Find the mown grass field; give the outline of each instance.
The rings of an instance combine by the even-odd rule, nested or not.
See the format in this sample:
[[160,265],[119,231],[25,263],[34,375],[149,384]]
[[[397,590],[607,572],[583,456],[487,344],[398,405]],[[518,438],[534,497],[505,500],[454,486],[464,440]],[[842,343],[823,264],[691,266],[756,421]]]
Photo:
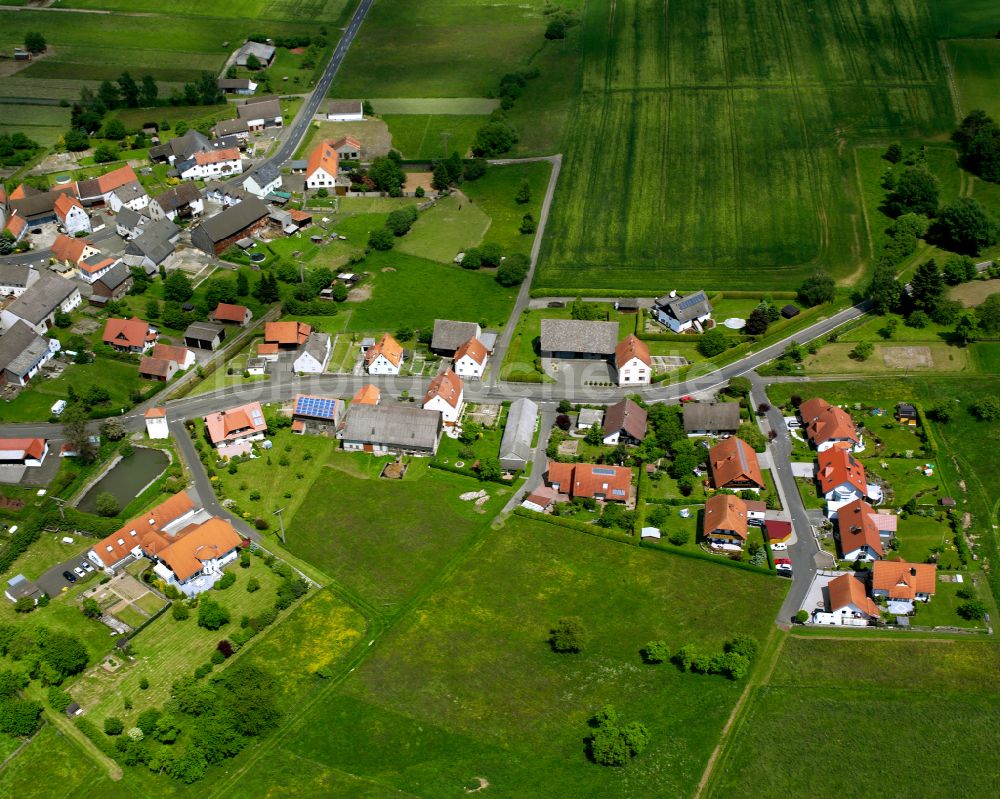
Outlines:
[[481,208],[458,195],[452,195],[439,200],[433,207],[421,213],[408,234],[396,242],[395,247],[398,251],[450,265],[457,254],[482,242],[484,235],[491,226],[491,220]]
[[388,126],[392,139],[392,146],[408,159],[439,159],[456,152],[463,156],[467,156],[478,128],[486,121],[487,117],[475,115],[441,115],[383,114],[382,118]]
[[821,266],[846,283],[859,279],[868,244],[852,174],[849,143],[856,138],[945,132],[953,116],[929,17],[922,3],[876,1],[860,9],[844,0],[809,6],[784,1],[752,10],[737,1],[711,5],[684,0],[667,4],[593,2],[587,6],[582,30],[583,87],[564,141],[565,164],[538,281],[543,286],[583,280],[594,287],[639,288],[658,281],[666,290],[675,284],[786,288]]
[[[864,770],[865,792],[918,799],[951,795],[973,798],[993,796],[1000,762],[996,747],[996,730],[1000,720],[1000,699],[991,687],[1000,675],[1000,649],[993,643],[949,641],[855,641],[788,637],[775,670],[767,684],[753,691],[750,707],[730,735],[731,747],[719,762],[709,797],[849,796],[858,793],[857,745],[872,745],[874,766]],[[976,768],[958,768],[955,757],[960,751],[962,762],[976,763]]]
[[992,39],[980,40],[952,40],[947,43],[947,50],[953,69],[963,112],[967,113],[974,109],[983,109],[994,118],[1000,117],[1000,98],[997,91],[997,76],[1000,72],[1000,41]]
[[[457,571],[387,636],[337,693],[324,697],[298,722],[273,758],[289,763],[310,761],[372,788],[374,797],[393,791],[422,796],[458,796],[481,775],[489,781],[491,796],[685,796],[691,792],[742,685],[724,679],[683,674],[670,666],[644,666],[637,651],[648,639],[665,638],[674,647],[690,642],[719,648],[726,637],[744,631],[764,639],[786,586],[778,580],[611,542],[515,517],[475,548]],[[589,715],[609,701],[624,715],[646,723],[653,737],[650,748],[626,770],[602,769],[588,762],[583,749]],[[552,623],[567,613],[582,616],[593,638],[580,656],[556,655],[544,642]],[[692,591],[711,594],[712,603],[690,602]]]

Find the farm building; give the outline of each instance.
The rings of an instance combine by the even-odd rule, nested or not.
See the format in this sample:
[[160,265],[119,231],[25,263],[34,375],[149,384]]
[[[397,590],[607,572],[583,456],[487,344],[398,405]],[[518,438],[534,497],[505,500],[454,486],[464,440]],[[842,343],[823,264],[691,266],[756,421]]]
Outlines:
[[607,360],[613,356],[616,350],[618,333],[618,323],[594,321],[555,319],[542,319],[541,324],[541,352],[543,358]]
[[539,409],[536,403],[526,398],[520,398],[511,403],[508,414],[499,452],[499,460],[502,468],[512,471],[525,468],[532,455],[532,442],[537,424]]
[[675,292],[655,299],[652,311],[655,319],[675,333],[694,332],[700,332],[707,326],[707,322],[711,319],[713,308],[704,291],[700,291],[684,296],[677,296]]
[[353,403],[347,412],[345,422],[337,436],[341,441],[345,450],[366,452],[378,454],[394,453],[420,455],[433,455],[436,451],[442,428],[442,418],[440,412],[402,405],[372,405]]

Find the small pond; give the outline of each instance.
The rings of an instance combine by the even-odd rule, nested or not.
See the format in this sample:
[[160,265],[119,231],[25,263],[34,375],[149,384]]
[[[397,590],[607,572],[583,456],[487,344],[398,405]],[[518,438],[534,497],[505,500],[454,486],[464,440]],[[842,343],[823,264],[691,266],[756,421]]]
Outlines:
[[252,262],[257,263],[263,262],[266,258],[266,254],[257,252],[259,253],[254,253],[250,254],[249,258]]
[[163,451],[142,447],[136,447],[131,457],[122,459],[96,483],[86,493],[78,504],[78,509],[84,512],[97,513],[96,500],[101,493],[107,492],[113,495],[118,502],[119,506],[123,508],[164,471],[169,463],[168,457]]

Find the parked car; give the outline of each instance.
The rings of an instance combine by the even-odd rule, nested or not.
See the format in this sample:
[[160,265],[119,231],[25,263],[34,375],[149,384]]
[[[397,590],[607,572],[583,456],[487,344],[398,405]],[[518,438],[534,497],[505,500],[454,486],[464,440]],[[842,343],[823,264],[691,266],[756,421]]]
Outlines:
[[72,571],[67,570],[62,573],[62,575],[67,581],[71,583],[75,583],[77,579],[76,575]]
[[775,563],[776,567],[786,566],[791,569],[791,560],[786,557],[781,557],[779,558],[775,558]]
[[785,551],[788,549],[788,545],[785,543],[775,543],[771,545],[772,551]]
[[79,577],[83,577],[87,574],[86,573],[80,566],[74,568],[74,570],[75,574]]
[[793,419],[789,419],[787,422],[787,427],[791,429],[797,429],[802,427],[801,423],[797,420]]
[[87,573],[92,572],[95,570],[93,565],[88,561],[82,561],[80,565]]

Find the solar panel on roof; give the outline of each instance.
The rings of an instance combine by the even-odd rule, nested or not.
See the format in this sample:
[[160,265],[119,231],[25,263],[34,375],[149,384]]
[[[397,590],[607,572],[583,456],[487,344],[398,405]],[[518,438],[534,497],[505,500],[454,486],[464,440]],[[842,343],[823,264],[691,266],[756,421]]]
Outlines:
[[686,309],[702,302],[702,299],[700,295],[696,295],[686,298],[677,306],[681,309]]
[[601,468],[593,468],[593,474],[608,476],[614,476],[617,472],[613,469]]
[[331,419],[335,418],[337,400],[327,398],[306,396],[302,396],[297,399],[294,414],[309,416],[316,418],[322,418]]

